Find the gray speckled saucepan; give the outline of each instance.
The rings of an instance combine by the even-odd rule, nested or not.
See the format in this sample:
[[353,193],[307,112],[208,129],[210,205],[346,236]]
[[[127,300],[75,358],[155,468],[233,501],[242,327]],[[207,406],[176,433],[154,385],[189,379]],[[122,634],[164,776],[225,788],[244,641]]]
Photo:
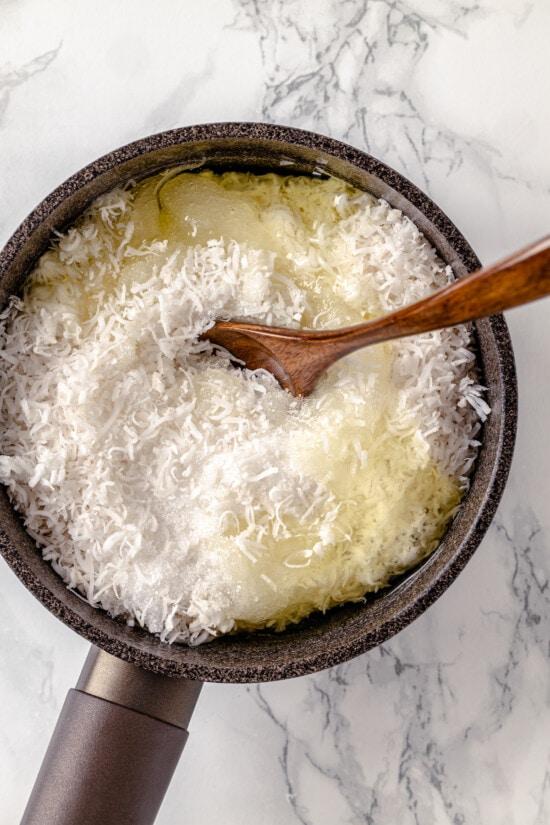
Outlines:
[[[497,316],[475,322],[479,368],[492,411],[482,431],[482,444],[468,492],[435,553],[391,586],[361,603],[345,605],[311,617],[281,633],[259,632],[224,637],[198,647],[164,644],[148,632],[116,620],[69,591],[43,557],[10,504],[4,489],[0,490],[0,552],[27,588],[52,612],[95,645],[77,689],[70,692],[23,822],[45,825],[78,822],[83,825],[131,822],[136,825],[152,822],[186,737],[185,728],[202,680],[221,682],[267,681],[303,675],[343,662],[376,646],[408,625],[444,592],[479,545],[498,505],[508,474],[515,438],[517,407],[516,377],[511,343],[503,316]],[[148,137],[111,152],[72,176],[43,200],[24,221],[0,253],[0,306],[18,289],[52,239],[52,233],[71,224],[97,196],[128,181],[141,179],[168,167],[234,169],[335,176],[388,201],[410,217],[458,277],[481,266],[474,252],[448,217],[414,185],[377,159],[348,145],[311,132],[260,123],[218,123],[181,128]],[[75,764],[81,776],[94,777],[94,798],[84,789],[89,783],[75,781]],[[110,731],[108,748],[101,747],[107,726]],[[48,780],[53,770],[62,779],[55,784]],[[132,750],[132,770],[128,772],[128,752]]]

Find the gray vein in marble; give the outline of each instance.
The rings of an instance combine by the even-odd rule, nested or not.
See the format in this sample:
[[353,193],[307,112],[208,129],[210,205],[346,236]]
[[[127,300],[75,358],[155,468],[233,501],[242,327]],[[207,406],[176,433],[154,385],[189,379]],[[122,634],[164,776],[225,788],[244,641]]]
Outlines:
[[8,65],[0,68],[0,125],[7,109],[12,92],[31,78],[45,71],[57,57],[62,46],[62,40],[57,47],[42,53],[18,68],[13,68]]
[[303,825],[313,825],[307,816],[307,813],[297,801],[294,786],[289,767],[289,751],[291,744],[291,735],[288,727],[283,721],[278,718],[265,697],[261,685],[256,685],[254,691],[254,697],[256,702],[260,708],[281,733],[283,737],[283,742],[279,759],[279,763],[282,769],[283,773],[286,791],[286,796],[296,818]]
[[[339,673],[339,669],[334,669],[320,676],[309,679],[308,696],[305,703],[320,719],[315,720],[322,737],[327,736],[329,760],[322,760],[322,749],[312,749],[309,743],[294,733],[289,725],[281,720],[275,713],[261,685],[256,687],[256,700],[259,706],[282,734],[283,740],[279,761],[283,772],[288,799],[297,820],[304,825],[315,825],[315,819],[310,815],[305,799],[302,803],[301,778],[306,762],[323,778],[327,779],[334,785],[350,812],[349,822],[375,825],[374,815],[379,804],[377,794],[379,784],[383,782],[386,771],[382,770],[372,789],[367,787],[360,760],[349,740],[350,723],[339,707],[339,700],[348,683]],[[335,757],[336,764],[331,764]]]
[[549,565],[540,526],[533,512],[517,510],[510,530],[500,521],[496,523],[496,528],[513,554],[513,570],[510,583],[510,588],[520,608],[513,620],[511,638],[506,659],[493,673],[494,708],[498,710],[491,726],[491,733],[500,730],[513,710],[516,699],[521,694],[520,687],[524,658],[538,649],[544,658],[549,656],[550,652],[547,627],[541,626],[541,616],[550,616]]
[[376,813],[380,806],[379,795],[387,774],[387,768],[383,767],[377,774],[376,779],[370,788],[366,782],[361,760],[354,747],[350,746],[352,725],[342,710],[341,701],[348,685],[344,672],[346,667],[340,667],[332,670],[311,679],[311,687],[313,694],[321,694],[324,698],[325,709],[327,724],[325,729],[330,737],[330,751],[336,755],[337,764],[330,766],[321,762],[321,753],[314,755],[311,749],[305,750],[305,756],[320,774],[330,779],[336,786],[340,795],[344,798],[351,813],[349,823],[358,822],[375,825],[376,821]]
[[[346,0],[342,3],[329,2],[329,11],[319,11],[319,19],[308,26],[299,24],[301,4],[291,1],[240,0],[234,27],[249,28],[257,34],[267,81],[262,106],[262,116],[266,121],[295,123],[363,145],[366,150],[401,169],[430,191],[432,175],[452,175],[468,160],[499,180],[509,180],[535,190],[550,191],[539,179],[525,180],[512,174],[513,162],[485,141],[462,136],[439,123],[427,121],[422,113],[414,78],[415,71],[430,45],[430,39],[438,30],[445,29],[462,38],[467,38],[470,24],[493,13],[476,2],[434,2],[428,12],[426,2],[393,0]],[[524,2],[515,24],[520,27],[529,16],[533,4]],[[322,26],[322,16],[331,21],[331,26]],[[383,79],[387,67],[392,82]]]
[[540,797],[536,799],[537,807],[536,817],[534,821],[533,825],[547,825],[550,821],[550,765],[545,773],[541,789]]

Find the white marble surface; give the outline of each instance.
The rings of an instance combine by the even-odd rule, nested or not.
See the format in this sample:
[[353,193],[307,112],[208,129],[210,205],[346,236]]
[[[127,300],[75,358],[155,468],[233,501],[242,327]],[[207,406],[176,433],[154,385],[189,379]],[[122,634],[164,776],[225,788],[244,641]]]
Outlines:
[[[344,139],[381,157],[427,190],[461,228],[485,261],[547,232],[550,207],[550,119],[549,68],[550,4],[547,0],[210,0],[199,3],[136,0],[90,3],[61,0],[0,0],[0,236],[3,241],[41,197],[75,170],[106,151],[145,134],[180,125],[224,119],[267,120],[310,128]],[[509,320],[518,362],[521,402],[518,444],[511,479],[497,517],[478,553],[450,590],[423,617],[383,647],[338,668],[308,678],[264,686],[206,686],[194,719],[191,738],[159,817],[160,825],[265,823],[315,825],[546,825],[550,820],[550,647],[550,442],[548,438],[550,302],[510,313]],[[0,824],[11,825],[18,820],[67,688],[74,684],[88,645],[47,613],[0,562]]]

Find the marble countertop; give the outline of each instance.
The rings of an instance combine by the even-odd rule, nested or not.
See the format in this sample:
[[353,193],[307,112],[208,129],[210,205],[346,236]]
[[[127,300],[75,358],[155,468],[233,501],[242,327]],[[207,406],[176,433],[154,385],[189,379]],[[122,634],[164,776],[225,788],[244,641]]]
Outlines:
[[[70,3],[66,0],[0,0],[0,240],[4,241],[35,204],[69,174],[106,151],[144,135],[180,125],[219,120],[265,120],[310,128],[350,142],[385,160],[426,190],[460,227],[485,262],[549,231],[550,189],[549,4],[547,0],[211,0],[204,2],[121,0],[116,3]],[[206,686],[192,723],[190,740],[159,815],[158,825],[272,823],[279,825],[546,825],[550,820],[550,643],[550,442],[548,438],[550,303],[542,303],[509,314],[520,384],[520,418],[517,448],[509,484],[496,518],[478,552],[452,587],[427,613],[387,644],[340,667],[307,678],[259,686]],[[88,645],[43,609],[0,562],[0,824],[11,825],[18,821],[67,689],[74,684]]]

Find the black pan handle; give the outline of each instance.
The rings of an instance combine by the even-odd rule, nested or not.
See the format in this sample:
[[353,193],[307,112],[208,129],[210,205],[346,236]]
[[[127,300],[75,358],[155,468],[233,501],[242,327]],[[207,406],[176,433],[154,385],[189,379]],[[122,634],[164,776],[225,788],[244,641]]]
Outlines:
[[92,647],[75,690],[70,690],[63,707],[20,825],[152,825],[156,816],[188,736],[186,729],[202,686],[200,682],[155,675]]

